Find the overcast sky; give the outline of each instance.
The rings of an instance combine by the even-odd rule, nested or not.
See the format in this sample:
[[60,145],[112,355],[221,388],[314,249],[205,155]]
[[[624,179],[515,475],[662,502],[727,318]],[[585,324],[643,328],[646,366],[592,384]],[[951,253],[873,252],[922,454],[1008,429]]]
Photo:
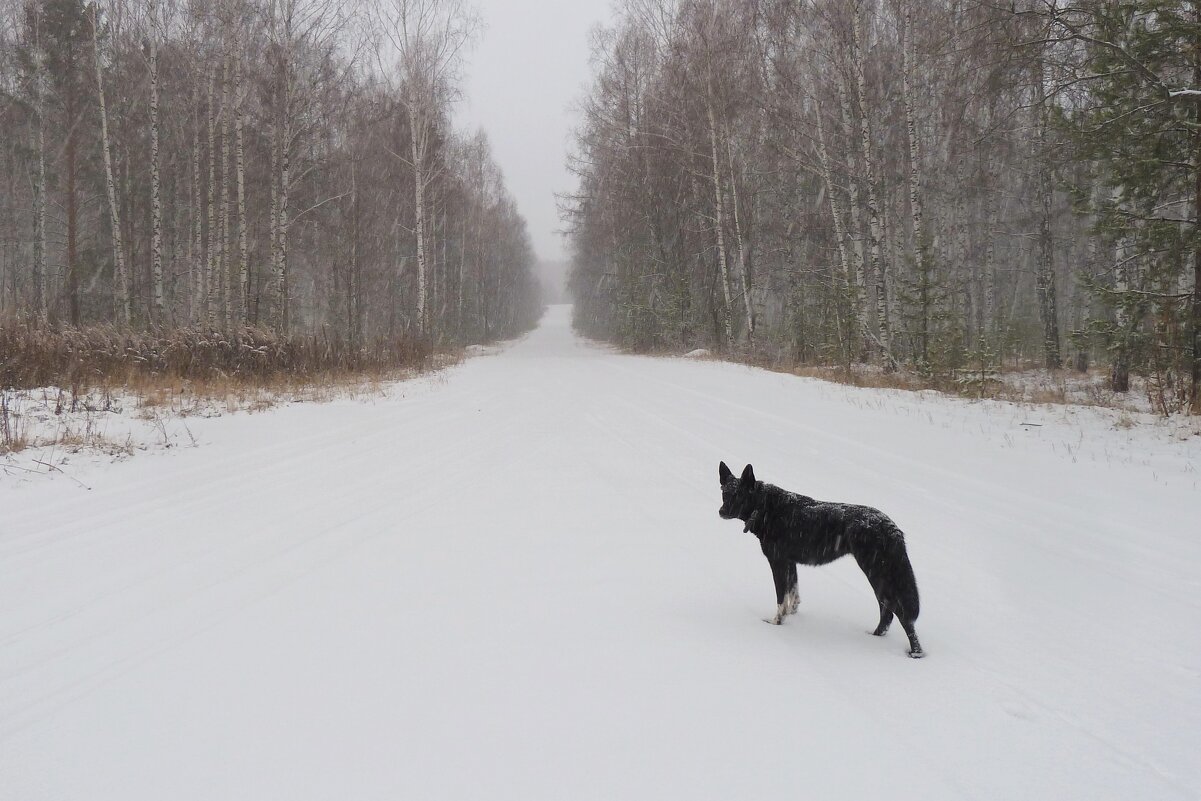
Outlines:
[[483,16],[484,30],[469,58],[464,89],[466,96],[456,111],[457,126],[469,132],[483,126],[489,137],[495,157],[504,173],[505,180],[529,226],[530,234],[539,257],[550,261],[567,258],[562,237],[554,232],[561,227],[553,194],[574,189],[574,182],[564,166],[570,133],[576,123],[572,108],[582,95],[589,78],[589,30],[609,18],[610,0],[473,0]]

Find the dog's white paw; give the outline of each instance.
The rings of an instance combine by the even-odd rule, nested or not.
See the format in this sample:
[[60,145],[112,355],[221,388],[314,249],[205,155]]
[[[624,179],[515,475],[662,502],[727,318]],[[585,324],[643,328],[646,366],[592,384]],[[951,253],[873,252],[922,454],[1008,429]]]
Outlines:
[[774,618],[764,618],[764,621],[776,625],[781,625],[785,617],[788,613],[787,608],[787,603],[783,604],[779,604],[777,608],[777,612]]

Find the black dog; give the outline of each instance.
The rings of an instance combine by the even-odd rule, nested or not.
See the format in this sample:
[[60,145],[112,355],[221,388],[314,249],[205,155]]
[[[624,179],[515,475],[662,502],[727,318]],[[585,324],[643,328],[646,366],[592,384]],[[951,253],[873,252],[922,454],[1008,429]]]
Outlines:
[[903,532],[883,513],[871,507],[818,501],[756,480],[751,464],[746,466],[741,477],[735,477],[723,461],[718,468],[723,500],[719,515],[724,519],[740,519],[758,539],[771,567],[776,591],[777,613],[770,623],[781,624],[786,615],[795,613],[799,604],[796,564],[823,565],[851,553],[870,582],[879,605],[880,619],[873,635],[885,635],[895,615],[899,619],[910,641],[909,655],[917,659],[924,655],[913,625],[919,614],[919,597],[914,575],[906,550]]

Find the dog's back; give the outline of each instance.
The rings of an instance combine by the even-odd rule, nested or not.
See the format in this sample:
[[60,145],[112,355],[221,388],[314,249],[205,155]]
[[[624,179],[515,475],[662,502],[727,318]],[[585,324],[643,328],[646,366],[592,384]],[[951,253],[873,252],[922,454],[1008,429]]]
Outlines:
[[890,601],[889,606],[902,620],[915,620],[921,608],[915,578],[908,556],[903,531],[883,512],[873,507],[845,503],[818,501],[802,496],[805,501],[791,505],[792,513],[781,517],[782,527],[766,536],[777,535],[782,549],[781,555],[802,564],[815,565],[826,564],[848,554],[855,558],[879,597]]

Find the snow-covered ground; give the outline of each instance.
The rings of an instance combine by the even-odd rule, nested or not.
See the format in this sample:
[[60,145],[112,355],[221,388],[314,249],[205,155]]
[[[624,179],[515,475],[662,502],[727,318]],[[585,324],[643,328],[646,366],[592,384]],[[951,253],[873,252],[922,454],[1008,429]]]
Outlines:
[[[361,380],[332,379],[318,385],[298,386],[203,388],[158,389],[135,392],[93,388],[77,393],[55,387],[26,390],[0,390],[0,418],[0,480],[6,477],[35,481],[48,476],[66,476],[74,482],[97,467],[141,453],[200,445],[193,431],[198,418],[216,418],[235,413],[258,413],[283,404],[326,402],[335,399],[375,398],[388,393],[389,385],[373,378]],[[22,447],[13,449],[11,441],[19,441]]]
[[[856,389],[715,362],[627,357],[571,338],[566,307],[556,307],[526,340],[435,376],[398,385],[386,396],[190,420],[185,446],[49,475],[0,473],[0,798],[6,799],[645,799],[872,798],[907,799],[1196,799],[1201,792],[1201,573],[1201,439],[1182,428],[1102,410],[971,402],[925,393]],[[753,537],[719,516],[718,459],[808,495],[879,505],[905,529],[923,600],[918,629],[930,657],[910,661],[898,626],[884,640],[867,636],[877,613],[868,585],[852,561],[801,570],[802,611],[779,629],[759,621],[775,607],[769,571]]]

